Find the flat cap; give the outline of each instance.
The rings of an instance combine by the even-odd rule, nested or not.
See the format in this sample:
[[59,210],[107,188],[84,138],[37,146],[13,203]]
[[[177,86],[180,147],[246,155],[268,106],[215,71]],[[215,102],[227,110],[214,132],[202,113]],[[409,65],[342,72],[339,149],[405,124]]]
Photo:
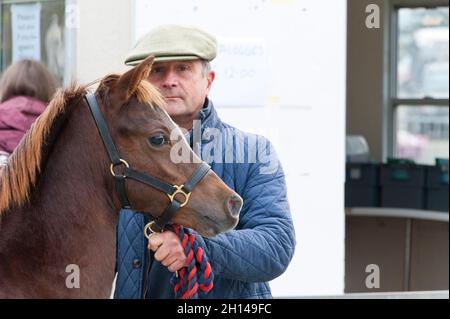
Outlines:
[[135,46],[128,55],[125,61],[125,65],[137,65],[150,55],[156,56],[154,62],[172,61],[179,60],[189,60],[200,59],[210,61],[216,57],[217,53],[217,42],[215,37],[208,33],[195,27],[171,24],[169,25],[162,25],[155,28],[138,40]]

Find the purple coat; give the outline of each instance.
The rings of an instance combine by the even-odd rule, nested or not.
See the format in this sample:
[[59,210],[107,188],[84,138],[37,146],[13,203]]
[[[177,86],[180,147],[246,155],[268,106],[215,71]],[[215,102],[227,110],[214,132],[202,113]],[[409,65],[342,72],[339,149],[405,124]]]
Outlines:
[[0,104],[0,151],[4,151],[10,153],[16,148],[23,136],[28,130],[39,115],[44,111],[46,104],[39,100],[30,97],[20,96],[15,96]]

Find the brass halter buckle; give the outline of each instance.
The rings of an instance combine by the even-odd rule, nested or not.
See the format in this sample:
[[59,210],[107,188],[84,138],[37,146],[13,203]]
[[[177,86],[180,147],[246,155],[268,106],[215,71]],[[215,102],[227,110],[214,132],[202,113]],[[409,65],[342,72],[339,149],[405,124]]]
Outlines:
[[176,188],[176,191],[172,194],[167,194],[168,198],[169,197],[171,202],[173,202],[177,194],[181,194],[184,196],[184,200],[180,205],[180,207],[184,207],[188,203],[191,193],[186,193],[183,189],[184,185],[179,185],[181,186],[176,185],[172,185]]
[[[128,168],[130,167],[128,163],[125,161],[126,160],[120,159],[120,163],[115,165],[113,164],[110,165],[110,171],[113,177],[114,175],[114,177],[119,176],[115,173],[114,168],[115,166],[122,165],[122,164],[126,166]],[[125,174],[120,177],[126,178]]]

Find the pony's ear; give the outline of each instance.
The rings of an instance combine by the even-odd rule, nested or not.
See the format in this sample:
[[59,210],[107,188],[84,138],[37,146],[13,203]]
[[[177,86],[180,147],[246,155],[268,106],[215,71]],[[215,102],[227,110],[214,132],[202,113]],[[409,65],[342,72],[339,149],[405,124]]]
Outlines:
[[125,92],[124,101],[128,101],[130,97],[134,94],[140,83],[149,76],[154,59],[154,55],[151,55],[148,57],[139,64],[133,68],[122,75],[119,79],[116,86],[121,92]]

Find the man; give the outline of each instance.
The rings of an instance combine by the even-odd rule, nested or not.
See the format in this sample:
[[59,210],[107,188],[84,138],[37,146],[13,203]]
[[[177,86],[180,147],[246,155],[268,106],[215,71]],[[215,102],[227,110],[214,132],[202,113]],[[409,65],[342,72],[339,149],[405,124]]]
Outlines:
[[[211,238],[203,238],[197,234],[198,239],[210,261],[214,275],[214,288],[208,293],[207,298],[272,298],[268,282],[283,273],[291,260],[295,246],[295,236],[287,199],[284,173],[270,143],[263,137],[245,133],[222,122],[216,112],[211,100],[207,98],[216,74],[210,68],[209,62],[215,58],[217,49],[216,38],[197,28],[175,25],[165,25],[155,29],[140,39],[125,61],[129,65],[135,65],[150,55],[156,57],[148,80],[163,94],[167,101],[166,110],[176,123],[185,130],[193,148],[226,184],[237,192],[245,200],[236,229]],[[129,210],[122,210],[118,228],[117,280],[115,298],[174,298],[170,279],[173,273],[185,266],[186,257],[178,237],[172,232],[154,233],[147,243],[143,233],[145,217]],[[201,123],[201,141],[195,141],[196,132],[195,121]],[[213,148],[214,156],[209,153]]]

